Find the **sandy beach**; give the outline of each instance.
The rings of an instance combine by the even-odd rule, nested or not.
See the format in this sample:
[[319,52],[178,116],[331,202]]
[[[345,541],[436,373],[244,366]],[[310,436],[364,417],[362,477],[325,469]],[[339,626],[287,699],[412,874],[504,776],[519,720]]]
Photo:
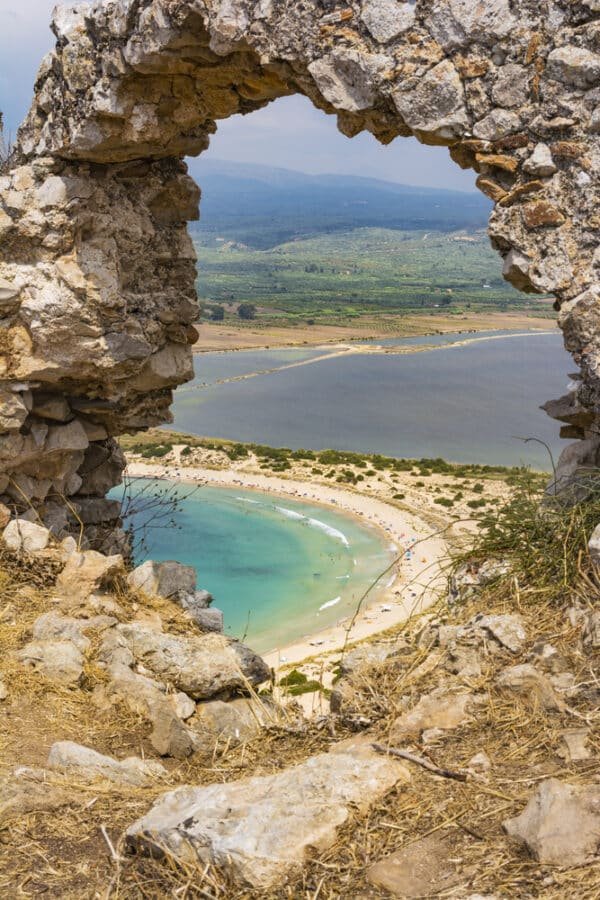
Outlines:
[[340,487],[242,471],[235,468],[220,470],[199,467],[153,464],[131,461],[126,472],[130,477],[161,478],[186,483],[257,490],[331,507],[357,518],[364,524],[379,529],[388,542],[397,545],[399,559],[384,580],[384,586],[373,590],[353,619],[346,617],[332,626],[265,654],[266,661],[275,669],[299,662],[309,657],[340,650],[346,644],[362,640],[407,620],[410,616],[423,610],[432,602],[443,582],[441,564],[448,551],[442,535],[432,533],[432,528],[418,516],[371,496]]

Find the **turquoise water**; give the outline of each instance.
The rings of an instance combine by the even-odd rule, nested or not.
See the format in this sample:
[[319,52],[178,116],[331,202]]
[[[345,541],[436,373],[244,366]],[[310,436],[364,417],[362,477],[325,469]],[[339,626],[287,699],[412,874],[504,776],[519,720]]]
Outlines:
[[[174,559],[195,567],[198,573],[198,585],[214,594],[216,605],[225,612],[226,633],[245,638],[259,653],[280,647],[330,625],[353,613],[362,593],[390,564],[396,554],[379,531],[335,510],[255,491],[169,484],[169,489],[180,498],[180,505],[174,516],[175,524],[148,530],[137,561]],[[139,535],[152,514],[141,501],[140,508],[132,517]],[[137,490],[148,485],[148,481],[138,480]],[[165,482],[155,482],[157,489],[164,490]]]
[[[285,350],[238,353],[201,354],[195,359],[196,380],[175,392],[173,427],[184,432],[292,448],[337,449],[402,457],[442,457],[454,461],[510,465],[527,464],[550,471],[551,465],[545,449],[538,443],[524,443],[523,438],[536,438],[548,444],[556,457],[564,444],[559,438],[559,425],[538,408],[542,403],[565,393],[573,361],[564,350],[560,333],[519,335],[504,333],[504,337],[457,346],[459,342],[479,336],[470,335],[434,336],[392,340],[398,344],[438,343],[439,349],[407,355],[349,355],[284,369],[302,354],[304,359],[323,355],[323,351]],[[276,371],[243,380],[222,383],[223,379],[276,368]]]

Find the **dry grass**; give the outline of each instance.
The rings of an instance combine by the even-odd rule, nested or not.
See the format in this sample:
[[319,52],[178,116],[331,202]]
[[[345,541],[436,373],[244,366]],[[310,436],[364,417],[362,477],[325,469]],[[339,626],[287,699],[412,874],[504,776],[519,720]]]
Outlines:
[[[126,856],[122,839],[124,831],[170,785],[228,782],[251,775],[275,773],[349,736],[356,718],[325,719],[303,726],[269,727],[257,740],[236,748],[221,747],[210,760],[196,756],[183,763],[169,762],[168,780],[140,789],[52,780],[51,790],[65,801],[53,809],[3,817],[0,832],[0,896],[83,898],[209,898],[216,900],[330,900],[386,897],[366,881],[367,866],[418,839],[436,832],[449,836],[461,878],[455,897],[475,892],[508,898],[600,898],[600,864],[572,869],[541,867],[505,837],[501,821],[521,811],[538,782],[550,776],[586,784],[600,777],[597,659],[581,646],[580,631],[565,614],[571,604],[594,608],[600,598],[600,585],[584,551],[591,527],[600,519],[596,502],[569,510],[539,509],[536,498],[520,491],[509,507],[485,527],[475,553],[510,557],[514,573],[453,609],[444,604],[395,631],[401,651],[381,666],[361,669],[353,678],[352,710],[371,721],[366,733],[374,742],[387,743],[394,718],[424,693],[452,680],[446,669],[444,651],[430,646],[428,624],[432,615],[449,624],[463,624],[478,612],[521,614],[530,639],[520,656],[498,649],[491,640],[482,650],[482,674],[466,684],[484,700],[471,721],[418,752],[445,769],[464,770],[473,756],[484,750],[493,765],[487,774],[462,783],[436,777],[409,763],[412,780],[394,789],[365,815],[356,812],[340,831],[334,847],[311,855],[299,878],[273,893],[248,891],[232,884],[222,870],[178,867],[173,862]],[[0,624],[0,650],[12,695],[0,708],[3,771],[20,764],[41,765],[53,740],[70,738],[116,756],[150,753],[147,724],[119,706],[107,712],[93,704],[93,690],[103,677],[91,664],[82,689],[64,690],[10,664],[9,653],[27,639],[34,618],[48,608],[54,571],[33,569],[22,560],[4,556],[0,562],[1,608],[14,606],[17,625]],[[564,711],[546,711],[533,697],[523,698],[500,691],[495,681],[501,667],[526,661],[535,641],[549,642],[558,650],[580,689]],[[558,754],[562,730],[579,726],[589,722],[592,759],[568,764]],[[190,629],[176,608],[160,602],[154,611],[168,619],[171,629]],[[123,592],[118,599],[128,615],[138,611],[141,600]],[[120,858],[113,859],[103,828]]]

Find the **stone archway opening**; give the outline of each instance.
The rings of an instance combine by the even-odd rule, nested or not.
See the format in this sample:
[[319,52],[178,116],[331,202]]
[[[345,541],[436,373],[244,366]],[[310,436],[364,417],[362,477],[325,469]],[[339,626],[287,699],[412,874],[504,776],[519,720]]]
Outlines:
[[413,134],[424,144],[447,146],[457,165],[478,172],[477,186],[495,203],[489,226],[490,239],[503,258],[504,276],[521,291],[554,294],[567,346],[581,369],[579,391],[547,407],[580,440],[565,452],[560,477],[566,480],[581,466],[597,465],[600,452],[595,426],[599,399],[599,210],[600,56],[597,51],[598,0],[532,2],[528,0],[347,0],[106,0],[55,13],[56,48],[40,65],[32,108],[20,131],[12,167],[0,179],[0,498],[13,512],[38,514],[58,531],[83,522],[92,542],[110,531],[118,545],[118,504],[104,498],[125,467],[116,436],[168,421],[172,389],[192,377],[191,346],[196,336],[195,256],[186,224],[198,216],[199,192],[181,159],[204,152],[219,120],[254,111],[280,97],[301,93],[326,114],[336,115],[339,128],[348,138],[366,130],[382,143]]

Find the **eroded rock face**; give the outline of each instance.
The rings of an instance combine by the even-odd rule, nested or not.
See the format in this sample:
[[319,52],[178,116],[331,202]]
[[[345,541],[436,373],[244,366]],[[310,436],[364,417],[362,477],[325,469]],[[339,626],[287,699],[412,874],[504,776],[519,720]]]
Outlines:
[[[190,344],[195,341],[195,258],[185,224],[198,215],[199,193],[180,158],[204,151],[219,119],[256,109],[285,94],[302,93],[327,114],[337,114],[339,128],[350,137],[366,129],[382,142],[413,134],[422,142],[448,145],[457,164],[477,170],[479,187],[496,202],[490,222],[491,240],[504,259],[504,276],[522,291],[554,294],[561,308],[560,325],[582,373],[575,397],[582,411],[575,435],[590,441],[586,459],[600,459],[594,423],[600,403],[598,136],[600,132],[600,63],[596,35],[599,12],[595,4],[512,0],[410,0],[350,0],[344,5],[256,0],[144,0],[134,3],[117,0],[55,11],[56,48],[41,64],[32,108],[20,132],[13,168],[0,179],[0,501],[16,513],[31,504],[57,528],[57,505],[65,509],[62,532],[83,524],[95,544],[119,524],[116,506],[89,506],[119,480],[124,463],[113,437],[168,420],[172,389],[192,375]],[[560,479],[573,478],[573,451],[558,470]]]

